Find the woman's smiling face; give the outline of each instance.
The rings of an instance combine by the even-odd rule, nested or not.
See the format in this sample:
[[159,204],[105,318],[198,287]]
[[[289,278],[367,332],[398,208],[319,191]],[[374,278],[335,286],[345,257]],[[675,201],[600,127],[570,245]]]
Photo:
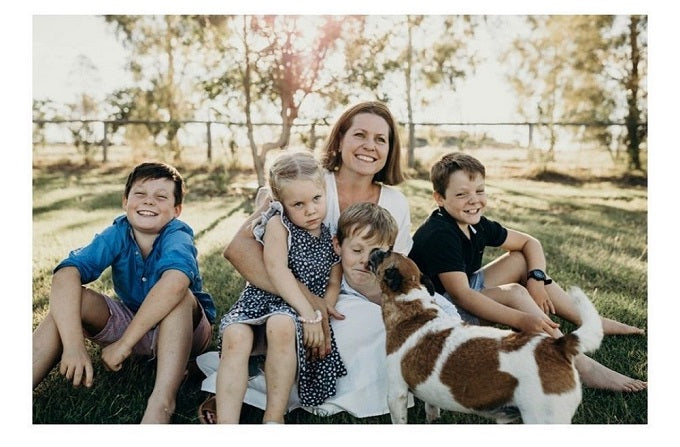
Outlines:
[[359,113],[353,117],[352,124],[343,137],[340,143],[339,148],[342,158],[342,167],[366,175],[373,175],[379,172],[385,166],[389,152],[389,126],[385,119],[372,113]]

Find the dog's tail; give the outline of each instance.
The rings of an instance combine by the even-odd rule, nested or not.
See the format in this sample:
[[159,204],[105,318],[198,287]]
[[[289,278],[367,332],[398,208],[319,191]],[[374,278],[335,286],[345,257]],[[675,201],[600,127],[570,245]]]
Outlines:
[[576,287],[571,287],[568,291],[574,302],[577,311],[582,321],[580,327],[572,333],[566,335],[560,339],[566,352],[570,352],[571,354],[591,352],[599,348],[601,342],[603,337],[603,329],[600,317],[596,309],[590,300],[580,288]]

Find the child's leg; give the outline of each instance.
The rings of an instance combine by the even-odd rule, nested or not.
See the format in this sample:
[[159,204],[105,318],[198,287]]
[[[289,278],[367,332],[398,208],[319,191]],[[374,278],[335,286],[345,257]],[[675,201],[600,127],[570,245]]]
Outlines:
[[[53,311],[49,310],[43,321],[39,324],[33,334],[32,346],[33,380],[34,389],[54,367],[60,360],[63,350],[62,340],[53,316]],[[110,315],[104,296],[91,290],[79,286],[81,291],[80,327],[74,328],[82,334],[83,328],[90,334],[95,334],[101,331],[106,324]],[[82,383],[90,387],[93,379],[92,374],[91,359],[82,345],[83,350],[80,354],[81,359],[64,359],[73,366],[64,366],[62,374],[76,385]],[[89,369],[90,378],[88,378],[86,369]],[[80,367],[72,365],[85,365]]]
[[[584,354],[580,354],[575,357],[575,366],[584,384],[589,387],[617,391],[630,392],[644,390],[647,386],[646,382],[626,376],[610,369]],[[500,303],[512,308],[536,315],[543,315],[542,311],[533,300],[526,289],[517,283],[483,290],[483,293]],[[558,337],[563,335],[559,329],[555,329],[553,336]]]
[[580,354],[575,357],[575,366],[584,385],[593,388],[605,389],[613,391],[632,392],[643,390],[647,388],[647,382],[632,378],[612,370],[606,367],[595,360],[583,354]]
[[274,422],[283,423],[289,397],[296,376],[297,368],[296,331],[294,321],[288,315],[274,315],[268,319],[266,328],[267,340],[267,351],[265,363],[265,377],[267,388],[267,402],[263,422]]
[[192,344],[194,313],[201,311],[193,294],[189,291],[177,305],[158,325],[156,352],[156,374],[154,388],[148,401],[141,423],[169,423],[175,409],[177,392],[183,380]]
[[488,288],[506,284],[517,283],[522,283],[526,277],[527,269],[527,265],[524,257],[521,252],[513,251],[506,253],[489,263],[485,265],[482,269],[484,273],[484,285]]
[[[626,376],[610,369],[583,354],[578,354],[575,359],[575,366],[584,384],[589,387],[619,391],[630,392],[644,390],[647,386],[646,382]],[[518,284],[498,285],[494,283],[494,287],[486,288],[481,292],[496,301],[509,307],[539,316],[543,315],[543,311],[538,307],[526,288]],[[576,320],[577,314],[571,303],[571,298],[554,282],[546,287],[558,313],[563,312]],[[521,263],[516,260],[513,261],[514,256],[498,258],[504,261],[496,264],[496,268],[500,267],[509,269],[504,274],[493,269],[490,275],[485,269],[485,284],[489,284],[488,277],[492,281],[496,281],[509,275],[516,274],[517,270],[511,270]],[[553,334],[554,338],[562,336],[562,332],[557,328]]]
[[[577,325],[580,325],[580,319],[571,298],[555,281],[546,286],[546,290],[555,307],[556,314]],[[601,317],[604,333],[606,335],[617,334],[621,335],[636,334],[645,334],[643,329],[628,325],[612,319]]]
[[[508,252],[483,267],[486,288],[513,283],[522,283],[526,282],[527,265],[523,254],[519,252]],[[546,290],[555,308],[556,314],[563,318],[576,324],[580,324],[580,320],[569,296],[555,281],[546,286]],[[643,334],[645,330],[622,323],[605,317],[601,317],[605,334]],[[514,308],[518,307],[510,306]]]
[[241,409],[248,382],[248,361],[253,348],[254,334],[251,326],[244,324],[230,324],[224,331],[222,335],[222,351],[219,366],[216,385],[216,401],[217,423],[224,423],[239,424]]

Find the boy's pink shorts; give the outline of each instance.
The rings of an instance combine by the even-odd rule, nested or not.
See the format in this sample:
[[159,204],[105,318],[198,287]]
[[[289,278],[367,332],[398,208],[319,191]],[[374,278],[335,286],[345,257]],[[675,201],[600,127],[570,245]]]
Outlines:
[[[97,334],[87,337],[98,345],[106,346],[120,339],[134,317],[134,313],[121,302],[104,295],[104,297],[109,308],[110,316],[104,328]],[[206,350],[210,342],[212,334],[212,327],[203,311],[201,320],[196,328],[194,329],[192,343],[191,358],[195,357]],[[158,327],[155,327],[143,336],[133,349],[133,354],[155,356],[157,340]]]

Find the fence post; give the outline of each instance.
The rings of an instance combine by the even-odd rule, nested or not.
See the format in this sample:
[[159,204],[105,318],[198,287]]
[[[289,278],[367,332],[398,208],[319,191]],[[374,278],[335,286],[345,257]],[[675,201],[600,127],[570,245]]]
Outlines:
[[527,148],[532,148],[532,141],[533,129],[533,125],[532,123],[528,123],[529,129],[528,143]]
[[209,122],[206,122],[207,132],[207,157],[208,161],[212,161],[212,152],[211,131],[211,121],[207,121]]
[[104,121],[103,123],[104,125],[104,129],[102,147],[102,152],[103,162],[107,162],[108,157],[107,153],[109,144],[108,139],[108,122]]

